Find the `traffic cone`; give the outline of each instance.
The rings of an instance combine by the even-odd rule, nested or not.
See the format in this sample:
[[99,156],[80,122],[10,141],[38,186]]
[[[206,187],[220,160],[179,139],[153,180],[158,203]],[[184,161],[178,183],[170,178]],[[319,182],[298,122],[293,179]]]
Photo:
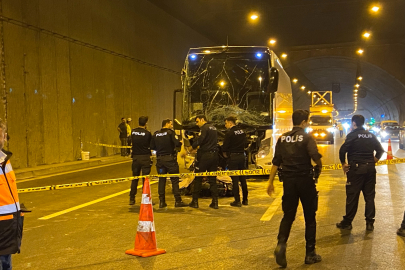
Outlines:
[[147,257],[166,253],[166,250],[157,248],[154,222],[153,215],[153,209],[152,205],[150,188],[149,179],[146,177],[143,187],[142,199],[136,236],[135,241],[134,249],[127,250],[125,254],[143,257]]
[[393,158],[391,143],[391,139],[389,139],[388,142],[388,147],[387,156],[387,160],[392,160]]

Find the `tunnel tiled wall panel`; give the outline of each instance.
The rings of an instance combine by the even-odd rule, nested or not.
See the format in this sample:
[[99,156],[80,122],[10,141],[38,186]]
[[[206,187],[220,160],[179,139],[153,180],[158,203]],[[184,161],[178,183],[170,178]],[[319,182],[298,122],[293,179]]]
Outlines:
[[[13,22],[3,22],[4,31],[7,114],[8,131],[10,136],[9,148],[14,154],[13,161],[14,167],[19,168],[71,161],[80,157],[80,135],[84,141],[119,144],[117,128],[122,116],[134,118],[133,126],[137,125],[137,118],[141,115],[149,115],[151,131],[159,128],[162,118],[172,117],[172,102],[173,90],[180,87],[180,78],[178,74],[144,64],[73,42],[69,38],[94,45],[178,72],[181,70],[185,56],[189,47],[212,45],[212,42],[164,12],[146,0],[99,0],[95,1],[91,0],[2,0],[3,15]],[[89,151],[91,156],[103,156],[115,154],[117,150],[84,144],[84,150]],[[57,37],[36,28],[55,32],[68,38]],[[33,25],[35,29],[24,24]]]

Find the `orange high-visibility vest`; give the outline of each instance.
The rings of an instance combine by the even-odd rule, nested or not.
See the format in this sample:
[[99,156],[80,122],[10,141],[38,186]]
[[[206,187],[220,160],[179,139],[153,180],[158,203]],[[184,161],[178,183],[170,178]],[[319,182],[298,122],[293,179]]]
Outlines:
[[18,195],[15,175],[11,164],[8,160],[12,154],[4,150],[0,150],[8,156],[1,165],[0,172],[0,255],[7,255],[19,252],[22,238],[23,220],[24,219],[20,210],[19,200]]

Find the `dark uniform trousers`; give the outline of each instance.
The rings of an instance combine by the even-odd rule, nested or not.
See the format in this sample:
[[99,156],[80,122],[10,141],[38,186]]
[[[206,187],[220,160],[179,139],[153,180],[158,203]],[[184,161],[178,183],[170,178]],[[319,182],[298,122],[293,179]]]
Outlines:
[[[128,139],[126,138],[120,138],[121,144],[121,146],[127,146],[128,142]],[[121,148],[121,156],[125,156],[127,152],[127,148]]]
[[405,229],[405,213],[404,211],[404,216],[401,226],[402,229]]
[[[164,155],[162,156],[158,156],[156,166],[158,174],[178,174],[179,172],[179,166],[177,160],[176,155]],[[181,200],[181,198],[179,188],[179,177],[171,177],[172,187],[172,191],[174,195],[176,202],[182,201]],[[159,199],[161,200],[165,200],[165,197],[166,177],[159,177],[159,182],[158,189]]]
[[[233,193],[235,200],[235,201],[240,202],[239,185],[239,181],[241,184],[243,196],[243,200],[246,200],[248,196],[247,184],[246,180],[246,176],[232,176],[233,188]],[[245,154],[243,153],[231,153],[229,158],[228,159],[228,169],[231,170],[244,170],[246,169],[246,165]]]
[[[134,155],[133,158],[132,168],[133,176],[140,176],[142,171],[142,175],[149,175],[151,170],[152,161],[151,160],[150,155]],[[137,188],[139,179],[133,179],[131,185],[130,198],[132,199],[136,197],[137,192]],[[143,181],[144,183],[144,178]]]
[[375,215],[375,194],[376,174],[375,163],[368,163],[366,164],[350,164],[350,169],[347,174],[346,193],[346,216],[344,216],[344,222],[347,224],[351,224],[356,214],[358,208],[358,204],[360,192],[363,192],[363,196],[365,201],[365,215],[367,223],[373,223]]
[[314,251],[316,240],[316,214],[318,203],[318,193],[316,189],[315,182],[311,176],[289,176],[285,175],[283,182],[284,193],[282,199],[282,207],[284,214],[280,226],[278,238],[278,243],[286,243],[289,237],[292,225],[295,218],[299,202],[300,200],[303,208],[305,222],[305,229],[306,249],[307,253]]
[[[218,161],[219,161],[217,152],[205,152],[201,153],[197,153],[197,161],[198,165],[196,167],[196,172],[210,172],[217,171],[218,167]],[[195,177],[194,182],[193,199],[199,199],[199,194],[201,190],[202,182],[203,177]],[[218,198],[218,190],[216,182],[216,176],[209,176],[210,189],[212,198]]]

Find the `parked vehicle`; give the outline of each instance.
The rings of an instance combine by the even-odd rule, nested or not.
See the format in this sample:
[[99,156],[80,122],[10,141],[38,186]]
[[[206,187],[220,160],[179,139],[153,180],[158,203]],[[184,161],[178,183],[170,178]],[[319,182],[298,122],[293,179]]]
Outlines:
[[405,121],[404,121],[400,129],[399,138],[399,147],[400,149],[404,149],[405,141]]
[[388,140],[389,139],[399,139],[399,135],[400,129],[399,123],[396,121],[389,120],[387,121],[382,121],[381,123],[381,127],[380,132],[381,142],[384,142]]

